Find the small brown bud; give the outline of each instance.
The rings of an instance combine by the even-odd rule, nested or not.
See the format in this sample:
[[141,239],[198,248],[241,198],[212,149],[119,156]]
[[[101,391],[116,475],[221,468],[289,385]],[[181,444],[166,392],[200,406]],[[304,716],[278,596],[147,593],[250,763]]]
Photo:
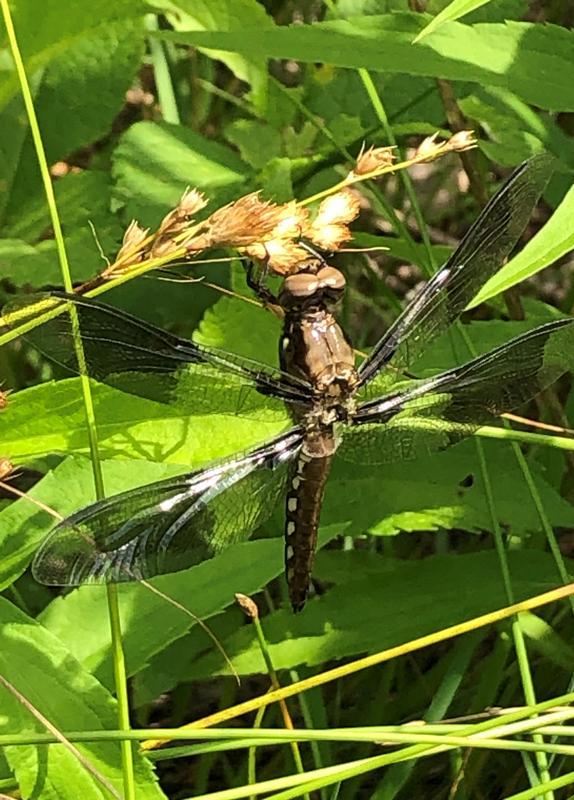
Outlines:
[[245,595],[240,593],[236,593],[235,596],[236,601],[243,611],[252,619],[258,619],[259,615],[258,608],[255,602],[249,597]]
[[2,457],[0,460],[0,480],[5,480],[3,479],[7,477],[14,471],[14,466],[8,458]]
[[8,393],[1,390],[0,391],[0,410],[2,410],[6,408],[8,401]]
[[282,206],[260,199],[257,192],[243,197],[215,212],[206,220],[207,234],[210,240],[210,246],[221,245],[243,247],[277,238],[290,238],[298,236],[307,220],[307,211],[297,206],[293,201]]
[[395,160],[395,156],[393,152],[394,147],[380,147],[376,148],[373,146],[366,150],[364,144],[357,158],[353,173],[356,175],[362,175],[391,166]]

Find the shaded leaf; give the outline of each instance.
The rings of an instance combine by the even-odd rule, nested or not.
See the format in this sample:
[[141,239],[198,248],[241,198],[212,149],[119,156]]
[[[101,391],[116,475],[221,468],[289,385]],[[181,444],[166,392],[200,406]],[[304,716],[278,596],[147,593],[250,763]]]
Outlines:
[[[124,97],[140,64],[144,49],[142,5],[134,0],[122,0],[117,3],[99,0],[87,8],[71,4],[64,14],[60,3],[51,1],[42,5],[42,25],[38,26],[36,2],[27,0],[17,5],[14,22],[35,96],[35,107],[49,164],[53,163],[108,132],[114,118],[124,104]],[[3,155],[0,171],[4,189],[0,199],[0,212],[9,225],[19,218],[21,206],[33,195],[43,196],[39,172],[15,73],[5,69],[0,76],[0,125]]]
[[286,27],[269,30],[246,29],[240,32],[163,32],[157,35],[184,44],[221,49],[242,53],[248,52],[269,58],[292,58],[306,63],[320,61],[336,66],[443,78],[508,88],[526,101],[545,109],[560,110],[574,110],[574,86],[569,78],[573,37],[571,32],[557,26],[515,22],[468,25],[456,22],[445,23],[434,35],[415,45],[413,40],[423,27],[424,21],[419,14],[393,14]]
[[[304,665],[314,666],[326,661],[389,648],[507,605],[498,559],[493,551],[456,556],[435,556],[413,562],[394,561],[391,573],[384,557],[371,555],[383,565],[380,577],[371,571],[309,602],[303,614],[295,616],[283,609],[265,618],[265,633],[274,665],[278,670]],[[549,590],[559,584],[556,568],[551,555],[526,551],[509,553],[509,559],[516,601]],[[240,675],[266,671],[253,628],[246,627],[231,635],[223,644]],[[226,668],[217,654],[211,653],[187,666],[196,678],[226,673]]]
[[216,207],[237,194],[243,194],[248,191],[245,186],[245,165],[233,151],[186,128],[165,123],[140,122],[130,127],[122,137],[120,143],[114,152],[113,175],[116,182],[115,196],[120,203],[125,206],[126,218],[135,218],[144,227],[157,226],[165,212],[175,206],[186,188],[190,186],[205,192]]
[[[273,28],[273,20],[257,0],[167,0],[154,0],[153,5],[165,9],[166,16],[176,30],[189,30],[222,31],[243,30],[248,27]],[[209,49],[205,51],[210,57],[222,61],[238,78],[251,85],[251,95],[255,105],[264,114],[267,102],[267,84],[268,78],[265,60],[255,54],[234,55],[228,52]]]
[[[55,192],[61,221],[66,234],[66,247],[73,280],[81,281],[102,270],[106,265],[100,250],[111,259],[119,247],[123,233],[120,223],[110,212],[110,179],[104,172],[86,172],[79,174],[71,174],[55,182]],[[16,286],[29,285],[37,288],[48,285],[60,285],[62,281],[55,240],[46,238],[46,232],[50,227],[50,220],[44,196],[33,195],[21,204],[19,215],[6,230],[7,235],[20,238],[0,240],[0,277],[8,278]]]
[[[58,639],[6,600],[0,597],[0,633],[3,645],[0,660],[2,675],[60,730],[105,730],[117,727],[116,703],[108,691],[73,658]],[[86,800],[102,800],[109,795],[68,750],[59,744],[35,746],[6,746],[5,752],[25,797],[40,797],[49,800],[76,800],[80,796]],[[88,743],[76,745],[93,767],[113,784],[121,796],[123,786],[120,753],[117,743]],[[2,686],[2,713],[0,723],[1,734],[35,733],[43,728],[23,705]],[[136,788],[138,798],[153,800],[165,797],[156,782],[150,764],[134,751]]]

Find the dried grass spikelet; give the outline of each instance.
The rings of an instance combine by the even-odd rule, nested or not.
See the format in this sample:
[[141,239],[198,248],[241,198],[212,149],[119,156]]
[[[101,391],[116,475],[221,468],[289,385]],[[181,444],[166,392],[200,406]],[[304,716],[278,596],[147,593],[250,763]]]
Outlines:
[[309,232],[308,236],[311,241],[320,248],[326,251],[337,251],[347,242],[352,238],[352,234],[348,226],[341,224],[332,224],[330,225],[325,225],[318,229],[316,228]]
[[348,226],[358,215],[360,210],[360,201],[358,195],[350,189],[343,189],[322,201],[312,222],[305,228],[304,233],[312,242],[324,250],[335,251],[352,238],[351,232]]
[[207,205],[207,200],[202,193],[195,189],[191,189],[188,187],[184,192],[177,206],[169,212],[163,219],[158,229],[158,236],[164,236],[167,234],[175,235],[180,232],[193,221],[193,216]]
[[291,238],[299,233],[306,220],[306,211],[296,206],[294,201],[283,205],[261,200],[258,191],[240,198],[216,211],[206,220],[203,232],[187,245],[194,250],[212,246],[246,247],[255,243],[260,243],[275,239]]
[[432,136],[426,137],[417,149],[415,153],[415,158],[420,162],[433,160],[437,157],[447,152],[461,152],[472,149],[476,146],[476,140],[472,131],[459,131],[447,140],[438,140],[438,133],[434,133]]
[[123,269],[138,263],[142,261],[147,250],[145,246],[140,247],[148,235],[150,229],[143,229],[134,218],[129,225],[124,234],[122,245],[116,257],[116,261],[122,261],[121,268]]
[[1,410],[5,409],[8,403],[8,392],[7,392],[0,390],[0,410]]
[[242,249],[251,258],[265,263],[275,273],[281,275],[288,275],[298,271],[303,263],[308,262],[311,256],[308,250],[291,239],[285,238],[281,239],[274,239],[264,242],[257,242]]
[[475,148],[477,144],[477,141],[472,130],[463,130],[454,134],[447,142],[447,149],[456,152],[463,152]]
[[358,195],[353,191],[349,189],[344,189],[334,194],[329,196],[322,201],[310,226],[318,228],[325,225],[338,224],[348,224],[354,220],[358,215],[360,211],[360,201]]
[[357,157],[355,166],[351,173],[358,176],[367,174],[391,166],[395,160],[394,147],[376,147],[372,146],[366,149],[364,143]]
[[418,147],[415,152],[415,157],[421,160],[434,158],[440,151],[444,143],[442,142],[437,142],[438,132],[437,132],[425,138]]
[[3,480],[11,474],[14,470],[14,466],[8,458],[4,457],[0,457],[0,480]]
[[293,201],[283,204],[276,204],[270,201],[261,200],[258,192],[246,195],[216,211],[207,219],[199,232],[188,240],[185,245],[189,253],[197,252],[215,246],[224,246],[233,247],[255,259],[263,261],[274,271],[280,274],[291,273],[303,260],[308,259],[308,252],[293,241],[300,237],[308,223],[308,212]]
[[195,188],[191,189],[188,187],[184,192],[177,206],[166,215],[161,222],[151,248],[151,256],[156,258],[165,256],[181,247],[181,243],[175,241],[175,237],[193,224],[195,214],[206,206],[208,202],[204,195]]

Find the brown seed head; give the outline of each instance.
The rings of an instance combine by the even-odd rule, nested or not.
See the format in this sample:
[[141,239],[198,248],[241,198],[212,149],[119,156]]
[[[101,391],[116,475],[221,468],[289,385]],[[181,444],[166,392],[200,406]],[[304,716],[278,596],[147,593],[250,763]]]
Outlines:
[[257,192],[243,197],[215,212],[206,221],[207,233],[212,245],[222,245],[244,247],[278,238],[291,238],[299,235],[307,219],[307,213],[304,209],[297,207],[294,201],[283,205],[278,205],[268,201],[262,201]]
[[356,175],[362,175],[391,166],[395,160],[395,156],[393,152],[394,147],[376,147],[372,146],[366,150],[364,144],[357,158],[353,173]]
[[6,408],[8,401],[8,393],[1,390],[0,391],[0,410],[2,410]]

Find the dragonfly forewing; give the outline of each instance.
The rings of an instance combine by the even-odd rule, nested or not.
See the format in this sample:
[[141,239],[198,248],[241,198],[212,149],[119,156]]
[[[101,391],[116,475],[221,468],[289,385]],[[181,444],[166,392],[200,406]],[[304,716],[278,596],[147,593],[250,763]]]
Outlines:
[[[73,315],[67,309],[25,333],[22,338],[66,371],[76,374],[85,371],[91,378],[125,392],[175,407],[184,414],[231,414],[266,420],[285,417],[284,402],[291,402],[305,407],[310,401],[311,388],[274,368],[212,348],[203,347],[188,340],[176,336],[116,308],[81,297],[54,293],[44,296],[44,303],[28,300],[30,309],[45,307],[46,301],[73,306]],[[19,316],[10,309],[3,319]]]

